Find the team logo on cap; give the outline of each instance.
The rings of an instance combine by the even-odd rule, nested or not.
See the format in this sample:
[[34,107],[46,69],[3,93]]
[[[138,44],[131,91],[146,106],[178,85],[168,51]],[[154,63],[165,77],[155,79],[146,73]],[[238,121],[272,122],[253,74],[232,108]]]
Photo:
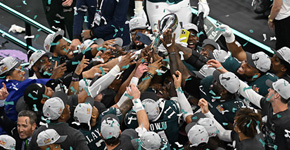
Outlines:
[[6,145],[6,142],[5,141],[1,141],[0,139],[0,145],[4,145],[2,146]]
[[45,47],[46,51],[47,50],[49,49],[49,45],[48,43]]
[[46,139],[44,141],[45,145],[46,144],[52,141],[51,140],[50,138]]
[[3,72],[7,70],[7,66],[2,66],[1,69],[2,73]]

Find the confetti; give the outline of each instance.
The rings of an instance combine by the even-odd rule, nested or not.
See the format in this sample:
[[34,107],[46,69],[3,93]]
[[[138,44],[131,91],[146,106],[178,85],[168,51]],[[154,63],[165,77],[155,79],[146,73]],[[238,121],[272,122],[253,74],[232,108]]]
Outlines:
[[53,21],[56,23],[60,23],[60,21],[56,20]]
[[191,120],[196,120],[197,118],[197,116],[195,116],[191,118],[193,119]]
[[29,97],[33,99],[33,100],[37,100],[37,98],[32,96],[31,92],[30,94],[29,92],[28,97]]
[[258,78],[258,75],[255,75],[251,78],[253,79]]
[[216,31],[225,31],[225,29],[216,28]]
[[25,5],[27,5],[26,1],[24,0],[21,2]]
[[185,114],[187,114],[187,112],[182,109],[181,108],[181,112]]
[[265,100],[268,101],[272,98],[273,94],[268,98]]
[[217,129],[216,134],[219,134],[221,132],[218,130]]
[[253,88],[251,87],[253,86],[248,86],[250,87],[246,87],[242,90],[245,91]]
[[5,105],[14,105],[14,102],[13,101],[9,102],[5,101],[4,104]]
[[251,33],[255,32],[251,29],[248,31]]
[[144,57],[141,61],[141,63],[144,63],[145,61]]
[[157,72],[157,75],[161,76],[162,74],[159,69],[154,70]]
[[44,99],[45,98],[49,99],[51,97],[49,97],[44,94],[42,95]]
[[84,16],[84,22],[88,23],[86,22],[88,22],[87,17],[88,16]]
[[[70,88],[73,93],[74,91],[74,94],[75,96],[77,91],[74,89],[75,88],[71,86]],[[81,106],[81,105],[80,104],[80,106]]]
[[48,0],[48,5],[51,5],[51,0]]
[[267,40],[266,35],[267,34],[263,34],[264,40],[262,41],[266,41]]
[[85,88],[84,88],[88,96],[90,96],[90,94],[86,86]]
[[171,5],[175,3],[173,2],[169,2],[169,0],[166,0],[166,3]]
[[193,80],[191,79],[193,78],[189,78],[185,79],[185,81]]
[[82,50],[82,54],[86,54],[84,53],[88,51],[92,49],[89,47],[83,51]]
[[232,108],[232,112],[235,113],[237,110],[237,108]]
[[277,118],[281,118],[281,115],[279,114],[277,114]]
[[34,39],[34,42],[38,39],[39,35],[40,34],[37,34]]
[[125,69],[123,68],[128,69],[129,68],[129,64],[125,65],[127,66],[122,66],[122,69]]
[[104,69],[102,67],[98,68],[101,70],[103,77],[106,73],[102,70]]
[[38,110],[36,104],[33,104],[34,111],[37,112],[38,112]]
[[178,89],[179,92],[183,93],[182,89],[181,88],[180,86]]
[[261,138],[259,140],[262,144],[264,148],[265,146],[265,144]]
[[211,90],[210,89],[209,93],[215,96],[217,95]]
[[105,51],[107,49],[102,47],[97,47],[97,49],[98,51],[103,50]]
[[270,41],[275,40],[276,40],[276,39],[275,35],[274,37],[270,37]]
[[246,125],[247,127],[248,129],[252,121],[251,119],[250,122]]
[[36,36],[32,35],[30,36],[24,36],[24,39],[33,38]]
[[83,77],[83,79],[85,83],[87,87],[88,85],[88,84],[85,77],[84,79]]
[[70,49],[65,49],[64,47],[64,51],[67,53],[69,50]]
[[213,99],[221,99],[221,96],[212,96]]
[[169,59],[165,59],[161,60],[164,61],[169,62]]
[[126,93],[125,94],[124,96],[128,97],[129,99],[133,99],[133,96],[131,96]]
[[222,123],[225,127],[226,126],[229,124],[224,122]]
[[149,77],[148,75],[147,77],[142,79],[142,81],[144,81],[150,78]]
[[197,35],[198,37],[203,34],[204,34],[202,30],[201,32],[197,33]]
[[26,11],[27,13],[31,11],[32,10],[28,10]]
[[248,43],[247,41],[244,45],[243,43],[243,47],[245,47]]
[[215,69],[219,69],[217,70],[224,68],[222,66]]
[[80,61],[72,61],[72,65],[76,65],[80,64]]
[[59,42],[53,43],[53,42],[49,45],[54,46],[59,44]]
[[46,71],[42,74],[50,76],[53,74],[51,73],[49,73]]
[[3,76],[1,77],[0,78],[1,79],[3,79],[7,76]]
[[35,20],[37,17],[37,15],[35,15],[34,18]]

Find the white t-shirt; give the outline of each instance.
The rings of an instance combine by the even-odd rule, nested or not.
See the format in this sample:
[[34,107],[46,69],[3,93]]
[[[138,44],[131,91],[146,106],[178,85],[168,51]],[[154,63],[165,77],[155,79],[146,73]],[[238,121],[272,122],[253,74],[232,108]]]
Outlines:
[[281,8],[278,14],[275,18],[277,20],[281,20],[286,18],[290,16],[290,0],[281,0],[283,1],[282,4]]

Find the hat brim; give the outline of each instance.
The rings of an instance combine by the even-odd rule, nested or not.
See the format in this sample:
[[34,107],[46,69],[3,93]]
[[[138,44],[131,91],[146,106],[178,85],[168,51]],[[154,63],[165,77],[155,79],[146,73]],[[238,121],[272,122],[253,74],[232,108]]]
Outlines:
[[284,60],[284,59],[280,53],[278,53],[278,51],[274,49],[271,49],[275,52],[273,53],[276,54],[279,59]]
[[[255,64],[254,63],[252,58],[252,54],[248,52],[246,52],[247,62],[251,67],[252,65],[252,67],[257,69]],[[260,71],[260,70],[259,69],[259,71]]]
[[273,81],[272,81],[269,79],[268,78],[265,82],[266,85],[270,88],[274,89],[273,86]]
[[55,91],[52,97],[59,97],[64,103],[66,105],[68,101],[68,97],[67,96],[64,92],[60,91],[57,91],[56,93]]
[[212,40],[208,39],[204,40],[203,43],[202,47],[203,47],[207,45],[210,45],[214,47],[216,49],[220,49],[217,43]]
[[64,136],[60,136],[60,137],[55,143],[55,144],[59,144],[64,142],[67,138],[67,135],[62,135]]
[[142,101],[146,99],[151,99],[155,101],[159,100],[158,99],[158,97],[156,93],[152,92],[145,92],[141,94],[140,99]]
[[102,38],[98,38],[98,39],[94,41],[95,44],[100,45],[104,43],[104,40]]
[[132,30],[143,29],[147,29],[149,27],[145,26],[138,26],[140,27],[136,27],[132,29],[130,29],[130,32],[134,31]]
[[102,118],[101,123],[106,119],[110,117],[111,118],[116,119],[118,122],[119,124],[120,122],[117,116],[113,114],[108,114],[106,115]]
[[192,122],[188,124],[187,124],[185,128],[186,133],[187,135],[189,131],[195,124],[196,126],[197,122]]
[[213,73],[213,78],[217,81],[218,81],[219,84],[220,82],[220,78],[218,77],[222,74],[217,70],[216,69]]
[[46,55],[46,56],[51,57],[52,55],[52,53],[51,52],[47,52],[47,51],[37,59],[35,60],[33,64],[29,64],[28,68],[31,69],[37,61],[41,58]]
[[193,71],[193,72],[197,77],[201,79],[206,78],[198,71]]

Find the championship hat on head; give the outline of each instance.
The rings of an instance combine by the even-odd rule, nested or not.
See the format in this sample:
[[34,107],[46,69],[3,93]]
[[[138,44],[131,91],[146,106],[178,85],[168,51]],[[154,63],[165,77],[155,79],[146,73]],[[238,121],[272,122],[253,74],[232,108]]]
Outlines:
[[198,124],[203,126],[207,130],[209,137],[213,137],[217,135],[218,131],[218,130],[214,123],[213,119],[209,118],[200,118],[197,122]]
[[52,144],[59,144],[63,142],[67,139],[67,135],[60,136],[54,129],[48,129],[46,130],[45,130],[39,133],[37,137],[37,143],[39,147],[42,146],[46,146]]
[[8,150],[15,150],[16,144],[16,142],[14,138],[8,135],[0,135],[0,147],[1,147]]
[[92,104],[86,103],[81,103],[77,105],[74,111],[74,118],[76,121],[76,122],[80,123],[84,123],[88,124],[89,128],[91,128],[90,123],[91,118],[92,114],[92,109],[93,109],[91,105]]
[[118,138],[120,134],[120,127],[119,120],[117,116],[112,114],[108,114],[104,116],[101,121],[101,132],[103,139],[107,140],[108,139],[114,138]]
[[220,46],[213,40],[209,39],[205,39],[203,42],[202,48],[203,47],[207,45],[210,45],[214,47],[214,49],[220,50]]
[[140,99],[141,100],[147,114],[149,120],[151,121],[156,119],[159,115],[160,111],[159,106],[158,99],[157,95],[153,92],[145,92],[141,94]]
[[252,54],[248,52],[246,52],[247,60],[248,64],[262,72],[268,72],[266,71],[270,70],[271,65],[271,61],[268,55],[263,52],[259,52]]
[[56,39],[56,36],[57,38],[60,34],[60,39],[64,36],[64,32],[63,30],[59,30],[53,34],[51,34],[47,35],[47,36],[44,42],[44,49],[49,52],[51,52],[52,42],[53,44]]
[[45,92],[45,85],[38,83],[34,83],[32,84],[31,84],[25,89],[24,94],[24,100],[26,104],[31,105],[41,103],[39,102],[43,99]]
[[214,71],[213,75],[214,79],[218,81],[227,91],[233,94],[236,93],[239,89],[240,83],[239,79],[235,74],[231,72],[221,73],[217,70],[215,71]]
[[273,89],[281,95],[281,97],[282,97],[287,100],[290,98],[290,87],[289,82],[284,79],[280,79],[274,82],[268,79],[267,81],[266,79],[266,85],[271,88]]
[[79,49],[79,53],[83,51],[88,49],[93,43],[94,45],[94,41],[90,39],[85,40],[80,46]]
[[136,17],[132,18],[129,22],[129,27],[131,33],[132,30],[141,29],[145,29],[149,26],[146,25],[147,21],[147,20],[141,17]]
[[139,146],[141,146],[141,150],[153,150],[160,149],[162,145],[162,140],[160,136],[156,133],[152,131],[147,131],[141,135],[140,138],[132,139],[131,142],[134,148],[137,149],[139,148],[140,150]]
[[49,52],[46,52],[42,50],[40,50],[33,52],[33,53],[29,59],[29,64],[28,68],[31,69],[34,65],[41,57],[46,56],[50,57],[53,55]]
[[209,137],[208,133],[205,128],[205,127],[201,126],[203,125],[199,125],[195,122],[193,122],[191,123],[186,125],[185,130],[189,139],[189,140],[191,144],[191,146],[197,146],[202,143],[207,143],[209,139]]
[[12,57],[10,56],[8,57],[6,57],[0,61],[0,75],[3,75],[11,70],[20,66],[20,63]]
[[284,60],[282,62],[284,61],[284,65],[285,63],[288,67],[290,64],[290,48],[288,47],[283,47],[278,50],[273,50],[274,52],[280,60]]
[[210,66],[206,64],[204,65],[203,66],[199,71],[193,71],[196,75],[198,77],[201,79],[202,79],[213,74],[213,73],[216,69],[213,67],[208,67]]
[[193,30],[197,32],[198,34],[198,31],[199,33],[198,28],[195,24],[191,23],[186,23],[188,24],[184,24],[183,27],[185,30],[190,31],[188,30]]
[[47,100],[46,101],[43,106],[43,115],[51,120],[56,120],[60,117],[63,112],[64,111],[67,100],[67,95],[64,93],[60,91],[54,93],[53,97]]

